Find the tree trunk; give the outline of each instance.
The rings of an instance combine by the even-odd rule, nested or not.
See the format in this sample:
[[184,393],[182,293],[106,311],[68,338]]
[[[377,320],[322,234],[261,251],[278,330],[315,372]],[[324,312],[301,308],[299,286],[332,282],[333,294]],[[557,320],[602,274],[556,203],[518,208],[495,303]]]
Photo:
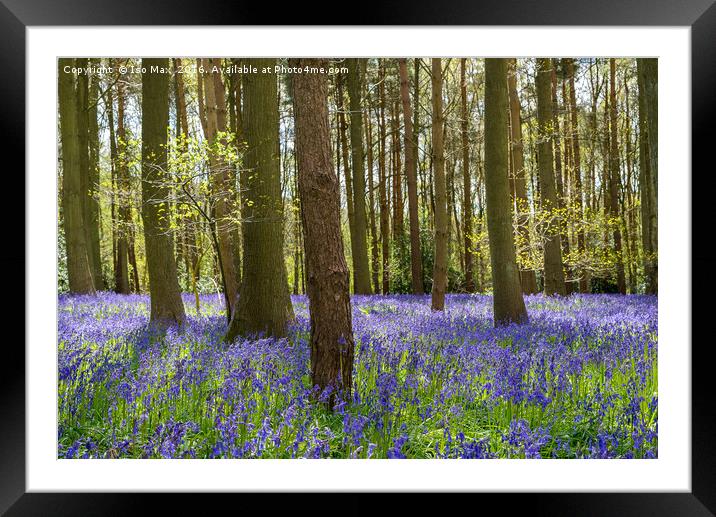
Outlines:
[[[365,130],[367,142],[367,161],[369,205],[369,216],[371,240],[371,275],[373,290],[376,294],[380,292],[380,282],[379,278],[380,262],[378,243],[378,237],[375,213],[374,172],[373,134],[371,117],[369,113],[365,118]],[[370,106],[370,93],[366,87],[366,97],[368,105]]]
[[[517,64],[516,59],[511,59],[508,74],[508,83],[510,106],[510,117],[511,151],[514,179],[515,210],[519,231],[526,247],[529,251],[530,245],[529,222],[529,202],[527,196],[527,186],[524,163],[524,148],[522,134],[521,106],[517,90]],[[522,293],[527,294],[533,294],[537,292],[536,274],[534,270],[521,270],[520,274]]]
[[131,195],[129,187],[129,176],[127,164],[127,138],[125,130],[124,110],[125,104],[125,94],[124,75],[120,74],[117,84],[117,153],[118,163],[116,163],[118,204],[117,259],[117,267],[115,271],[115,289],[117,293],[126,294],[130,293],[128,264],[129,256],[129,235],[132,230],[131,225]]
[[[184,235],[184,257],[187,274],[191,279],[193,285],[198,281],[200,272],[198,266],[199,255],[197,249],[195,222],[193,217],[188,217],[183,222],[181,230]],[[176,100],[178,115],[178,125],[180,129],[180,134],[183,134],[185,139],[189,139],[189,129],[185,95],[184,79],[182,73],[176,73]],[[181,59],[174,58],[175,69],[181,66]],[[186,151],[186,145],[184,145],[181,151]]]
[[508,110],[509,104],[507,84],[507,60],[502,58],[486,58],[485,63],[485,183],[487,210],[487,220],[493,284],[494,325],[500,326],[512,323],[525,323],[528,318],[522,294],[514,244],[508,173]]
[[[305,241],[311,333],[311,368],[312,384],[321,388],[334,387],[342,391],[345,400],[350,400],[351,391],[354,348],[349,290],[349,275],[343,249],[340,226],[339,183],[332,166],[327,100],[327,79],[321,74],[292,74],[296,141],[296,151],[298,162],[298,182],[302,203],[301,211]],[[291,66],[327,66],[323,59],[290,59]],[[333,407],[334,398],[332,394],[328,406]]]
[[[391,131],[392,135],[391,142],[393,161],[392,173],[393,195],[393,233],[394,245],[400,248],[403,246],[403,234],[404,230],[403,211],[402,177],[401,170],[401,147],[399,135],[399,102],[396,98],[396,102],[393,104],[391,116]],[[395,95],[390,96],[395,98]]]
[[447,187],[444,167],[445,163],[443,137],[444,121],[442,95],[442,66],[440,58],[432,58],[432,147],[434,170],[435,198],[435,242],[432,296],[432,310],[444,310],[447,285],[448,236]]
[[619,197],[620,169],[617,130],[617,113],[616,98],[615,59],[611,57],[610,62],[610,179],[609,183],[610,197],[610,217],[614,226],[613,231],[614,247],[617,257],[616,265],[617,273],[617,285],[619,293],[626,294],[626,285],[622,249],[621,228],[621,220],[619,212]]
[[88,254],[84,201],[86,193],[83,189],[83,182],[81,176],[80,149],[80,116],[74,74],[70,72],[65,72],[63,68],[73,66],[72,59],[60,58],[58,63],[59,71],[58,85],[62,155],[62,203],[67,259],[69,291],[73,293],[95,293],[90,261]]
[[[106,89],[106,96],[104,100],[107,117],[109,137],[110,157],[110,173],[111,177],[110,198],[111,225],[112,241],[112,269],[115,280],[117,276],[117,220],[116,197],[117,182],[116,177],[117,155],[117,150],[114,121],[114,104],[112,90],[111,86]],[[112,60],[107,63],[111,66]]]
[[418,211],[417,176],[417,154],[416,131],[413,125],[413,114],[409,90],[409,82],[407,68],[407,60],[403,57],[399,62],[400,86],[404,127],[405,164],[408,194],[411,258],[411,286],[413,294],[424,294],[424,288],[422,278],[422,261],[420,245],[420,235]]
[[347,59],[348,75],[348,92],[350,104],[350,125],[353,177],[353,198],[355,225],[355,242],[352,242],[354,274],[354,289],[357,294],[371,294],[370,274],[367,250],[367,221],[365,203],[365,166],[362,130],[363,132],[361,92],[361,71],[360,60],[356,58]]
[[233,312],[239,290],[235,266],[234,248],[238,244],[233,242],[232,235],[235,225],[235,193],[230,181],[230,166],[222,156],[223,150],[227,145],[226,109],[224,85],[221,76],[221,68],[218,58],[202,59],[204,67],[203,85],[206,119],[206,139],[212,150],[209,155],[210,163],[210,182],[214,203],[215,225],[220,257],[221,275],[224,286],[228,316]]
[[[584,213],[584,207],[581,171],[580,142],[577,107],[576,102],[575,76],[574,58],[566,58],[562,60],[566,63],[566,71],[569,77],[570,93],[570,109],[571,129],[572,157],[575,183],[574,190],[574,194],[577,211],[577,247],[580,254],[584,254],[585,242],[585,238],[583,225]],[[579,288],[580,292],[588,292],[589,289],[586,275],[584,271],[577,271],[579,279]]]
[[548,213],[550,221],[546,229],[544,239],[544,291],[546,295],[566,295],[566,290],[561,251],[560,237],[558,225],[551,221],[558,208],[553,168],[552,141],[553,137],[552,91],[551,77],[552,65],[551,59],[538,59],[536,84],[537,92],[539,134],[538,163],[542,210]]
[[[236,336],[265,333],[271,336],[286,336],[288,322],[294,317],[291,303],[283,254],[283,218],[278,150],[279,144],[279,120],[277,86],[277,76],[272,73],[243,74],[244,120],[248,148],[245,157],[244,167],[253,173],[246,175],[246,190],[242,198],[244,202],[243,225],[244,255],[242,281],[239,298],[228,330],[227,339],[232,341]],[[266,68],[273,70],[277,59],[263,58],[253,62],[259,70]]]
[[162,327],[175,324],[184,324],[185,314],[178,281],[169,217],[167,212],[169,189],[166,183],[167,143],[167,127],[169,123],[169,75],[164,72],[169,66],[168,59],[163,58],[142,59],[142,67],[148,70],[142,74],[142,212],[150,295],[150,324]]
[[[355,263],[355,256],[353,253],[353,244],[356,240],[355,231],[355,214],[353,200],[352,176],[351,165],[349,157],[347,133],[347,125],[345,117],[345,113],[343,89],[343,76],[339,74],[336,78],[336,102],[338,114],[339,128],[340,151],[343,159],[343,165],[345,184],[348,225],[351,244],[352,259]],[[355,288],[355,266],[354,269],[354,290]]]
[[390,217],[388,205],[387,188],[386,157],[386,145],[387,141],[385,113],[385,82],[384,65],[381,59],[379,66],[379,95],[380,99],[379,110],[379,129],[380,137],[379,160],[379,187],[380,209],[380,227],[382,251],[382,294],[388,294],[390,289],[390,241],[389,235]]
[[472,190],[470,171],[470,154],[468,130],[469,126],[467,95],[466,62],[466,58],[462,58],[460,62],[461,114],[461,141],[463,184],[463,210],[464,262],[465,288],[467,292],[475,291],[473,266],[472,237],[473,230],[472,227]]
[[[88,160],[89,184],[87,202],[88,223],[87,224],[89,253],[93,279],[96,290],[102,290],[106,288],[102,269],[100,243],[100,231],[101,223],[99,202],[97,198],[97,193],[99,185],[99,130],[97,117],[98,113],[97,106],[99,102],[99,76],[93,75],[89,84],[88,99]],[[90,59],[90,66],[98,66],[98,59]]]

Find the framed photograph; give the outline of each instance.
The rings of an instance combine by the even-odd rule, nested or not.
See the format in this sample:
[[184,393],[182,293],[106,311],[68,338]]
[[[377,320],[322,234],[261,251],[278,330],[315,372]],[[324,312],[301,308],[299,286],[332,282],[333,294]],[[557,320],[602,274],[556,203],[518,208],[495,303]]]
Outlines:
[[187,504],[178,492],[349,492],[357,505],[370,492],[459,492],[498,497],[553,515],[711,515],[716,513],[716,463],[707,340],[698,339],[691,322],[707,321],[708,302],[692,298],[692,273],[706,270],[714,261],[691,243],[697,224],[708,221],[708,185],[692,189],[692,170],[707,170],[714,114],[716,9],[709,0],[681,4],[517,2],[403,9],[391,5],[354,27],[299,15],[291,26],[246,25],[272,19],[234,14],[233,4],[150,6],[3,0],[0,8],[5,153],[20,157],[26,195],[25,262],[8,258],[8,272],[25,271],[25,350],[9,346],[2,393],[3,421],[0,509],[9,515],[126,513],[137,509],[136,492],[171,493],[162,504]]

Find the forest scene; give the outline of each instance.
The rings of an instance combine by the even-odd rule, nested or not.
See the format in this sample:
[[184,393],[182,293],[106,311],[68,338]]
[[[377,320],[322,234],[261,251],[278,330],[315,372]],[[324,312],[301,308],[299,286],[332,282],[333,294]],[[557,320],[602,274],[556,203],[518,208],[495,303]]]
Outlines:
[[59,58],[57,128],[58,458],[656,458],[658,454],[658,152],[658,62],[652,58],[134,58]]

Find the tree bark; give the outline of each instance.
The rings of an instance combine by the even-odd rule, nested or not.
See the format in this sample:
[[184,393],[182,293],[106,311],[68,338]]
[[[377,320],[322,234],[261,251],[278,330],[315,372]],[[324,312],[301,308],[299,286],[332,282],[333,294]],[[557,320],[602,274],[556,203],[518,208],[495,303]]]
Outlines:
[[[167,145],[167,129],[169,122],[169,75],[161,70],[168,70],[169,63],[167,58],[142,58],[142,67],[147,69],[142,75],[142,210],[150,296],[150,324],[162,327],[185,323],[185,314],[179,286],[168,209],[168,200],[169,188],[166,183]],[[153,71],[155,66],[160,71]]]
[[[356,240],[355,231],[355,216],[353,200],[353,193],[351,163],[349,157],[347,133],[347,125],[345,116],[345,112],[343,88],[343,77],[339,74],[336,78],[336,102],[338,114],[339,129],[340,150],[343,160],[348,224],[351,244],[352,260],[355,261],[355,255],[353,255],[353,244]],[[355,288],[355,266],[354,268],[354,290]]]
[[116,173],[118,201],[117,206],[118,219],[117,242],[117,267],[115,271],[115,289],[117,293],[126,294],[130,293],[128,264],[129,256],[129,235],[131,231],[131,223],[129,219],[131,215],[129,181],[127,163],[127,138],[125,130],[125,119],[124,115],[125,107],[125,94],[124,75],[120,74],[117,84],[117,154]]
[[545,232],[544,241],[544,294],[549,295],[566,295],[566,290],[561,251],[560,236],[558,225],[551,221],[552,217],[558,207],[553,168],[553,158],[552,149],[553,141],[552,86],[551,82],[552,64],[551,59],[537,59],[537,76],[536,80],[539,130],[538,165],[542,206],[542,210],[546,212],[550,221]]
[[434,170],[435,198],[435,240],[432,294],[432,310],[444,311],[447,282],[448,236],[447,187],[444,167],[445,163],[443,137],[443,125],[444,121],[442,95],[442,66],[440,58],[432,58],[432,146]]
[[469,125],[467,95],[466,58],[461,58],[460,65],[461,113],[461,141],[463,184],[463,213],[464,261],[465,289],[469,292],[475,291],[473,265],[472,238],[473,229],[472,222],[473,215],[472,208],[472,188],[470,168],[470,154],[468,130]]
[[[88,92],[87,122],[88,134],[88,188],[87,207],[88,221],[87,225],[89,254],[95,290],[102,290],[106,288],[101,261],[100,238],[100,206],[97,197],[97,192],[99,184],[99,130],[97,117],[98,113],[97,106],[99,102],[99,76],[93,75],[89,83]],[[98,60],[93,58],[89,62],[91,66],[98,66]]]
[[225,148],[228,144],[227,138],[225,91],[221,75],[221,66],[218,58],[202,59],[205,71],[202,75],[206,118],[206,139],[212,150],[209,155],[210,163],[210,181],[214,203],[215,224],[224,286],[227,305],[227,314],[231,314],[235,306],[239,288],[235,267],[234,247],[239,245],[233,242],[232,235],[236,222],[235,194],[230,179],[230,166],[222,156],[222,151],[218,148]]
[[95,290],[88,253],[84,201],[86,190],[83,191],[83,181],[81,176],[80,145],[80,117],[77,94],[76,80],[73,73],[63,71],[66,66],[73,67],[72,59],[60,58],[58,63],[59,71],[58,85],[60,120],[60,130],[62,150],[62,203],[67,259],[69,291],[73,293],[87,293],[94,294]]
[[[519,231],[528,249],[530,245],[529,222],[529,202],[527,196],[527,186],[524,163],[524,148],[522,134],[521,106],[517,90],[517,62],[513,57],[510,61],[510,68],[508,72],[508,86],[510,102],[510,127],[511,143],[510,147],[513,167],[515,207]],[[534,270],[520,270],[521,287],[524,294],[533,294],[537,292],[536,274]]]
[[622,249],[621,228],[621,220],[619,212],[620,166],[618,143],[616,94],[615,59],[611,57],[610,62],[610,162],[610,178],[609,182],[610,198],[610,209],[609,213],[614,225],[613,235],[616,258],[617,286],[619,293],[626,294],[626,285]]
[[[311,368],[312,384],[320,388],[335,387],[342,391],[345,399],[350,401],[354,350],[348,268],[344,255],[340,225],[339,183],[331,162],[331,150],[327,100],[327,79],[321,74],[292,74],[296,132],[296,151],[298,162],[298,184],[302,201],[301,211],[305,243],[311,332]],[[326,66],[323,59],[290,59],[291,66]],[[334,396],[330,396],[329,407],[333,406]]]
[[[279,145],[279,120],[277,86],[277,76],[272,73],[243,74],[244,122],[248,148],[245,157],[244,167],[251,173],[246,175],[246,190],[242,198],[244,203],[243,226],[244,255],[242,281],[239,298],[228,330],[227,339],[232,341],[239,335],[251,335],[262,333],[272,336],[286,336],[288,322],[294,317],[291,303],[283,254],[283,219],[278,149]],[[263,58],[253,62],[259,70],[266,68],[273,70],[277,59]]]
[[413,294],[424,294],[424,288],[422,278],[422,261],[420,243],[420,232],[418,210],[417,177],[417,154],[416,131],[413,125],[413,113],[409,90],[409,82],[407,68],[407,62],[406,58],[400,58],[399,63],[400,85],[404,127],[405,163],[408,193],[411,257],[411,286]]
[[[365,131],[367,142],[366,148],[367,152],[368,189],[369,207],[369,217],[371,241],[371,276],[373,292],[380,293],[380,281],[379,277],[380,267],[380,261],[376,220],[375,199],[374,170],[373,135],[373,127],[369,111],[365,119]],[[366,87],[365,92],[368,105],[371,106],[370,97],[370,93]]]
[[487,220],[493,283],[493,291],[494,325],[500,326],[512,323],[525,323],[528,318],[522,294],[514,244],[508,173],[508,114],[509,102],[507,84],[507,60],[502,58],[486,58],[485,63],[485,184],[487,211]]
[[379,64],[379,96],[380,100],[379,109],[379,131],[380,137],[379,160],[379,187],[380,209],[380,222],[382,266],[382,294],[388,294],[390,290],[390,239],[389,234],[390,228],[390,217],[388,204],[386,158],[386,146],[387,142],[385,112],[385,83],[384,64],[382,59]]
[[[568,144],[569,138],[565,139],[565,147],[566,147],[564,167],[562,163],[561,140],[561,127],[559,114],[560,110],[557,97],[557,85],[556,68],[559,62],[556,58],[552,60],[551,86],[553,113],[553,122],[554,132],[553,136],[554,162],[555,164],[554,175],[556,186],[557,202],[557,206],[560,210],[564,210],[567,201],[563,180],[563,168],[566,172],[568,168],[568,160],[567,156],[571,155],[570,148]],[[561,228],[560,235],[563,256],[570,256],[570,246],[567,225],[560,225]],[[563,129],[567,130],[567,124],[565,124]],[[564,105],[566,111],[566,101]]]
[[356,294],[371,294],[370,274],[367,250],[367,221],[365,203],[365,165],[363,143],[363,133],[361,90],[361,69],[360,60],[356,58],[347,59],[348,75],[347,81],[350,109],[350,125],[353,177],[353,198],[355,225],[355,242],[352,242],[354,274],[354,288]]
[[[575,185],[574,188],[574,198],[576,198],[577,215],[577,248],[580,254],[584,254],[585,244],[585,237],[583,225],[584,213],[584,208],[582,181],[580,141],[578,119],[578,114],[576,101],[575,72],[574,62],[573,58],[564,58],[563,61],[566,65],[566,72],[569,76],[571,135],[573,168]],[[579,290],[583,293],[588,292],[588,282],[585,272],[581,271],[576,271],[579,278]]]

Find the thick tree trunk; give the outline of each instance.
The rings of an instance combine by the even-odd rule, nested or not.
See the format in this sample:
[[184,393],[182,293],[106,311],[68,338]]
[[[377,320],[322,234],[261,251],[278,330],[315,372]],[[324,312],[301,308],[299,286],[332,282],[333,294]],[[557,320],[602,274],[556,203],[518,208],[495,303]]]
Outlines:
[[142,67],[147,70],[142,76],[142,212],[150,295],[150,323],[162,327],[185,322],[185,313],[177,277],[177,272],[169,218],[167,213],[169,188],[166,184],[167,144],[167,127],[169,123],[169,75],[163,71],[169,68],[168,58],[148,58],[142,60]]
[[347,83],[350,106],[350,125],[353,177],[353,198],[355,225],[355,242],[352,242],[354,274],[354,289],[357,294],[371,294],[370,274],[367,250],[367,220],[365,204],[365,165],[363,143],[363,133],[361,91],[361,67],[360,60],[356,58],[347,59],[348,74]]
[[619,212],[620,166],[618,142],[616,94],[615,59],[611,57],[610,62],[610,178],[609,182],[610,200],[610,217],[614,225],[613,232],[614,246],[617,257],[616,258],[617,286],[619,293],[626,294],[626,285],[622,249],[621,228],[621,220]]
[[83,188],[80,154],[80,117],[74,73],[64,71],[64,67],[73,67],[72,59],[60,58],[58,63],[59,71],[58,85],[62,154],[62,203],[67,259],[69,291],[73,293],[95,293],[95,288],[92,277],[91,266],[88,252],[85,213],[84,209],[86,192]]
[[[244,255],[242,281],[239,298],[228,330],[227,339],[232,341],[236,336],[263,333],[273,336],[286,336],[288,322],[294,317],[291,303],[283,254],[283,218],[278,150],[279,146],[279,120],[277,86],[277,76],[271,73],[243,74],[244,120],[248,147],[245,157],[244,167],[250,171],[246,178],[246,190],[242,198],[244,204],[243,223]],[[277,59],[265,58],[254,61],[255,67],[273,69]]]
[[[312,384],[322,389],[330,386],[341,390],[346,400],[350,400],[354,350],[348,268],[344,255],[340,225],[339,182],[332,166],[327,100],[327,81],[325,76],[317,74],[293,74],[292,78],[296,135],[296,151],[298,162],[298,184],[302,201],[301,211],[305,240],[311,332],[311,366]],[[322,59],[290,59],[291,66],[327,66]],[[328,403],[332,407],[334,400],[333,395]]]
[[420,233],[418,211],[417,176],[417,144],[415,139],[416,131],[413,125],[413,113],[409,90],[409,83],[406,58],[401,58],[399,62],[400,84],[404,129],[405,163],[408,193],[411,257],[411,286],[413,294],[424,294],[424,288],[422,278],[422,261],[420,243]]
[[[558,209],[558,202],[556,193],[553,166],[552,142],[553,138],[552,90],[551,78],[552,68],[552,63],[550,59],[537,59],[538,68],[536,81],[538,112],[539,135],[538,162],[542,210],[548,213],[550,220]],[[548,295],[566,295],[566,290],[561,252],[560,235],[557,223],[550,222],[545,232],[544,241],[544,292]]]
[[432,310],[444,310],[447,284],[448,236],[447,187],[444,167],[445,163],[443,137],[444,124],[442,94],[442,66],[440,58],[432,58],[432,138],[435,192],[435,243],[432,294]]
[[507,60],[500,58],[486,58],[485,63],[485,185],[487,209],[487,220],[493,284],[494,325],[500,326],[512,323],[525,323],[528,318],[522,294],[514,244],[508,173],[508,110],[509,104],[507,84]]
[[[516,59],[511,59],[508,74],[508,86],[510,102],[510,116],[511,152],[514,180],[514,202],[519,231],[526,248],[530,249],[529,218],[529,201],[527,195],[527,184],[524,163],[524,148],[522,134],[521,106],[517,90],[517,64]],[[537,292],[536,274],[534,270],[521,270],[520,275],[522,291],[525,294],[533,294]]]

